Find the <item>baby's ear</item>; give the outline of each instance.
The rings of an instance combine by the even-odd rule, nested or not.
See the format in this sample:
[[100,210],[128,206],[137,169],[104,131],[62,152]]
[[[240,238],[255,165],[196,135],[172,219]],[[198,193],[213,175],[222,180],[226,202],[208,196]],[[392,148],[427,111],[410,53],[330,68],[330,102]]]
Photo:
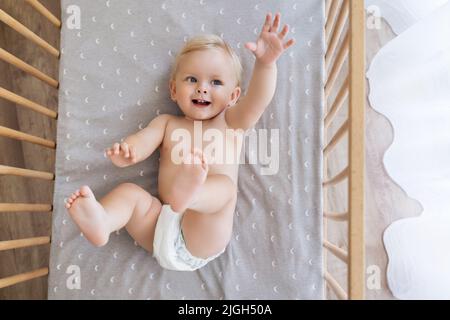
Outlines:
[[169,86],[171,98],[175,103],[176,101],[176,81],[172,79],[172,80],[169,81]]
[[231,100],[229,104],[229,106],[232,106],[236,104],[241,94],[241,89],[240,87],[236,87],[233,91],[230,98],[231,98]]

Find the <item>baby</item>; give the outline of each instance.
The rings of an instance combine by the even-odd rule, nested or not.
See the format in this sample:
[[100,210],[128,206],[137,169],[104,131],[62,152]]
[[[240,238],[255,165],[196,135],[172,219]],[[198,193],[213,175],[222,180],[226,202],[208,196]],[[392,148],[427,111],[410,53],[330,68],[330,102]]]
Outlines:
[[[279,33],[280,17],[279,12],[274,17],[269,13],[266,17],[261,33],[256,42],[244,45],[254,54],[256,59],[252,77],[246,96],[240,99],[241,91],[241,65],[239,59],[229,46],[219,37],[211,35],[192,38],[177,56],[169,84],[171,99],[176,102],[183,113],[184,117],[163,114],[153,119],[146,128],[128,137],[121,143],[116,143],[105,151],[117,167],[126,167],[144,160],[160,147],[160,164],[158,180],[159,199],[133,183],[122,183],[97,202],[89,186],[83,186],[69,197],[66,208],[87,239],[95,246],[104,246],[108,241],[110,233],[124,227],[137,243],[153,255],[163,268],[181,271],[191,271],[202,267],[224,251],[231,237],[234,213],[237,197],[238,161],[222,161],[220,154],[239,153],[232,159],[239,159],[242,137],[246,130],[254,126],[272,99],[276,87],[277,71],[276,62],[286,49],[294,44],[294,40],[284,41],[289,28],[286,24]],[[223,139],[214,152],[206,152],[210,145],[206,139],[194,139],[196,130],[210,131]],[[181,143],[176,142],[187,136]],[[233,129],[234,135],[228,134]]]

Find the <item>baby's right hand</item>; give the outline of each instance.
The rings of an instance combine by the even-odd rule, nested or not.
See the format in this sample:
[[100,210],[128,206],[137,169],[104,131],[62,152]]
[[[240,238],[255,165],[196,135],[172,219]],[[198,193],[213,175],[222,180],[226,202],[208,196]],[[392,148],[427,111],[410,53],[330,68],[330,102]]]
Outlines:
[[120,143],[114,143],[113,148],[107,148],[106,151],[107,155],[111,158],[111,160],[115,165],[120,166],[125,166],[137,163],[136,162],[136,152],[135,147],[125,142]]

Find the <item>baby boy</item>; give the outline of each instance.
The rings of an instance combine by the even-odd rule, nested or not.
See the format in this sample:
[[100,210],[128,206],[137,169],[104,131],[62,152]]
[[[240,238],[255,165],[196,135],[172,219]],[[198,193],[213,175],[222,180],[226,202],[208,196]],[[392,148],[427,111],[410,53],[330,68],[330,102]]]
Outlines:
[[[160,151],[160,163],[158,181],[159,200],[137,185],[130,183],[120,184],[98,202],[89,186],[83,186],[69,197],[66,208],[87,239],[96,246],[104,246],[108,241],[110,233],[124,227],[137,243],[153,255],[163,268],[181,271],[191,271],[202,267],[224,251],[231,237],[234,213],[237,196],[238,161],[224,161],[220,155],[239,154],[232,159],[239,159],[242,137],[246,130],[254,126],[270,102],[275,92],[277,73],[276,61],[286,49],[294,44],[294,40],[284,41],[289,29],[286,24],[279,33],[280,13],[274,17],[269,13],[266,17],[261,33],[256,42],[244,45],[255,55],[256,61],[247,94],[241,98],[241,65],[239,59],[229,46],[219,37],[213,35],[201,36],[189,40],[176,58],[169,84],[171,98],[179,107],[185,116],[180,117],[166,114],[154,118],[147,127],[107,149],[107,153],[114,165],[123,168],[147,159],[158,147]],[[199,129],[212,132],[224,140],[211,152],[209,141],[194,139],[195,132]],[[180,137],[189,137],[179,143]]]

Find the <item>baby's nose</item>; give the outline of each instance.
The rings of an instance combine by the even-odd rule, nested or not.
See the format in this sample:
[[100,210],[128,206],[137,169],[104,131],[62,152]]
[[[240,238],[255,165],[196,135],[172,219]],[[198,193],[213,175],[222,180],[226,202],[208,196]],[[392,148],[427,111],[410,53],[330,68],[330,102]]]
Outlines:
[[202,93],[206,94],[207,92],[208,91],[204,88],[198,88],[197,91],[197,93]]

